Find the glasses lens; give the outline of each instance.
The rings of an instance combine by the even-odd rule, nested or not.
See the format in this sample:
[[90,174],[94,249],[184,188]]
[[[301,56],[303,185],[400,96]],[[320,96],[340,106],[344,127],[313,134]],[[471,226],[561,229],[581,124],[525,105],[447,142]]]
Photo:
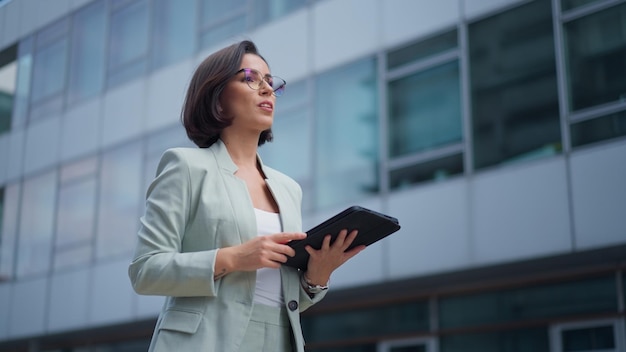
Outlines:
[[273,76],[272,78],[273,80],[271,85],[275,95],[277,96],[281,96],[284,92],[286,83],[285,81],[278,77]]

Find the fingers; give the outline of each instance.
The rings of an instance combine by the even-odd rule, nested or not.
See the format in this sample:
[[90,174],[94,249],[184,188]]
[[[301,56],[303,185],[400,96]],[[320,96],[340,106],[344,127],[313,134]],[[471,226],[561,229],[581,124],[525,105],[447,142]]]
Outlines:
[[279,233],[268,236],[275,242],[281,244],[285,244],[293,240],[299,240],[303,239],[307,237],[306,233],[299,233],[301,232],[292,233],[282,232],[284,233]]

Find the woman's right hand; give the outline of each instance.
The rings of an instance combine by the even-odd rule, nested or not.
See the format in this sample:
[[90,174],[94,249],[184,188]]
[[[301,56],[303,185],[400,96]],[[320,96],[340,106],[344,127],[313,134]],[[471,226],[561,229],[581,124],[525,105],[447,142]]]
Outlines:
[[293,240],[300,240],[306,238],[306,233],[290,233],[284,232],[270,235],[256,237],[242,244],[230,247],[222,248],[217,253],[214,278],[217,279],[233,271],[253,271],[263,267],[272,268],[278,268],[287,261],[288,257],[293,257],[296,250],[285,244]]

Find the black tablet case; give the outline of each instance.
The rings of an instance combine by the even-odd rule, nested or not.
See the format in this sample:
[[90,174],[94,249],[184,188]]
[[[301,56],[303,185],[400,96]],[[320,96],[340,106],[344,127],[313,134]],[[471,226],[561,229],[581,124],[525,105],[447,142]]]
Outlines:
[[295,249],[296,253],[295,257],[289,257],[285,265],[295,267],[303,270],[307,269],[309,255],[304,248],[307,244],[311,245],[314,249],[319,249],[322,245],[324,237],[328,234],[332,235],[331,244],[335,240],[337,236],[342,229],[348,229],[349,232],[355,229],[359,231],[357,236],[351,245],[348,250],[359,245],[370,245],[399,230],[400,226],[396,218],[359,206],[352,206],[311,229],[307,232],[307,238],[300,240],[295,240],[288,243],[288,245]]

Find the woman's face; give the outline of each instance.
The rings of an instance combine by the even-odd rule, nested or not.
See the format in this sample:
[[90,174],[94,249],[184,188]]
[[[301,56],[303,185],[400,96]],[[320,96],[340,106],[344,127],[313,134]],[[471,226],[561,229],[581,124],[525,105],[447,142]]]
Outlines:
[[[268,129],[272,126],[276,98],[273,94],[272,88],[265,81],[257,90],[253,89],[248,85],[245,72],[239,72],[226,85],[220,97],[220,106],[223,112],[227,116],[232,117],[232,124],[227,128],[233,130],[235,129],[244,132],[258,134],[263,131]],[[258,71],[263,77],[270,74],[269,68],[265,61],[258,56],[253,54],[245,54],[242,59],[240,69],[252,69]]]

